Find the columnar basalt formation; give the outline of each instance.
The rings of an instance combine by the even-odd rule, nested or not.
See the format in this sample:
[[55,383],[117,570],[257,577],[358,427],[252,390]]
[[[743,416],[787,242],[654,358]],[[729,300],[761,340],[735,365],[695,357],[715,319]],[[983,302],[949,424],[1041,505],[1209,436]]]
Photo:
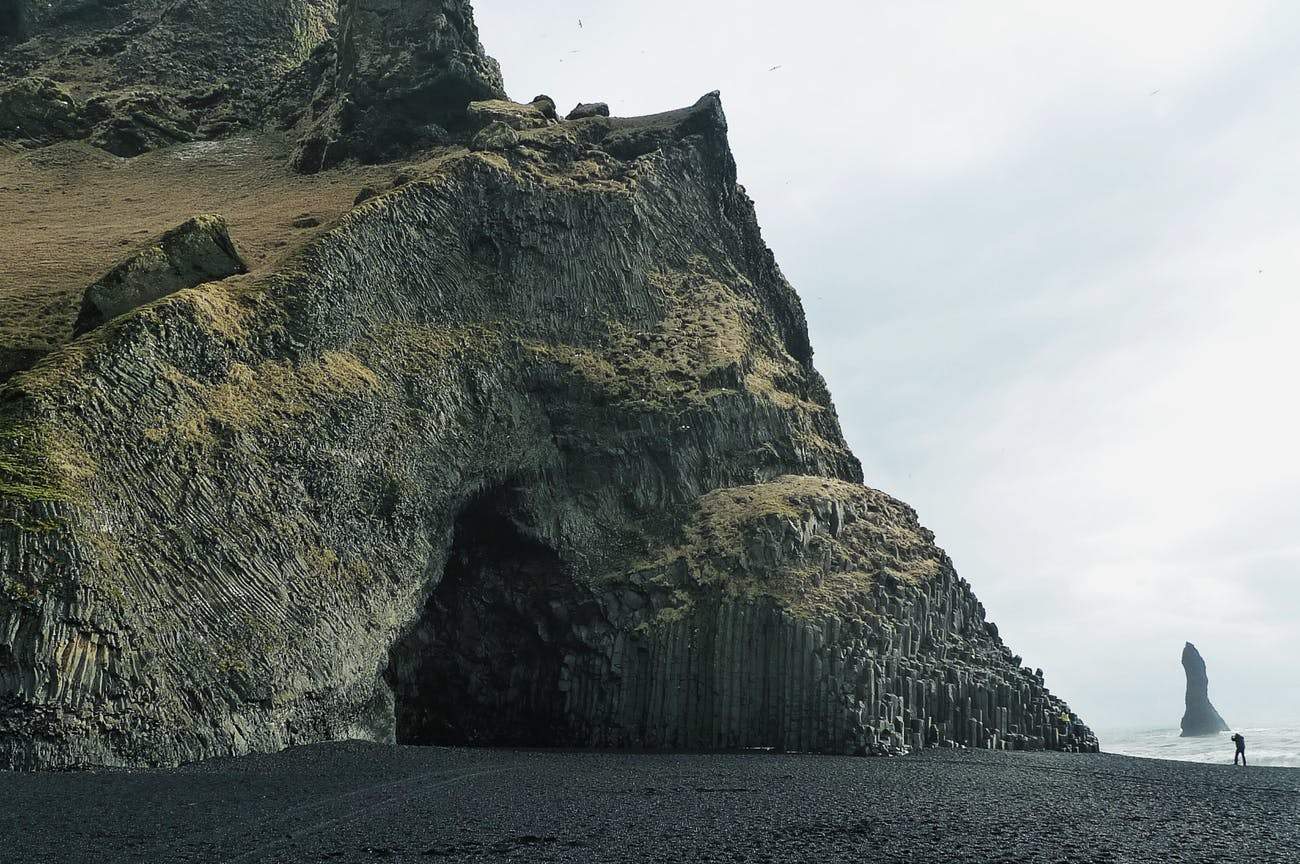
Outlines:
[[[762,240],[751,203],[737,183],[720,98],[712,93],[690,108],[651,117],[554,119],[554,104],[469,103],[482,89],[443,90],[436,75],[426,83],[466,128],[408,142],[400,183],[371,195],[288,258],[246,275],[153,294],[13,375],[0,392],[0,764],[14,767],[165,764],[331,739],[689,748],[760,747],[852,753],[896,752],[926,744],[1096,750],[1094,736],[1005,645],[970,590],[908,506],[865,486],[813,359],[802,308]],[[467,4],[440,5],[461,41],[473,30]],[[285,80],[288,94],[336,48],[327,43]],[[391,66],[402,81],[427,74],[400,57]],[[375,83],[387,67],[373,56],[356,64]],[[414,32],[380,20],[372,25],[407,39]]]
[[[702,749],[765,747],[865,754],[937,745],[1008,749],[1091,749],[1095,744],[1085,726],[1044,689],[1041,674],[1022,668],[986,623],[983,609],[906,505],[844,480],[783,475],[766,484],[718,490],[701,497],[681,541],[662,558],[597,591],[574,593],[571,586],[546,582],[558,572],[544,544],[523,555],[510,542],[509,504],[496,496],[475,501],[458,527],[445,579],[432,595],[416,629],[395,648],[390,680],[396,693],[399,739],[417,742],[584,745]],[[532,574],[503,572],[503,566],[533,568]],[[466,573],[465,566],[486,566],[487,574]],[[862,572],[877,574],[869,591]]]
[[1224,731],[1228,731],[1229,727],[1208,699],[1208,677],[1205,663],[1199,652],[1192,643],[1187,642],[1184,647],[1181,659],[1186,678],[1185,712],[1181,722],[1181,737],[1190,737],[1212,735]]

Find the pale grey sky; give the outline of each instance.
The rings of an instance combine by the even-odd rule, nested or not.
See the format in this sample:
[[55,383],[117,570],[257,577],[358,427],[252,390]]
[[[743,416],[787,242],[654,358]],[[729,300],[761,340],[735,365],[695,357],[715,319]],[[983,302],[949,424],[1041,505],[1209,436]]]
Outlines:
[[608,101],[617,115],[643,114],[682,106],[720,88],[742,180],[755,200],[766,239],[805,303],[815,354],[869,483],[913,504],[982,599],[1006,640],[1096,727],[1178,723],[1182,710],[1181,644],[1195,641],[1208,661],[1212,698],[1231,724],[1292,721],[1300,711],[1300,409],[1296,379],[1300,366],[1300,61],[1300,5],[1280,2],[879,2],[687,0],[480,0],[475,4],[485,46],[500,60],[513,98],[551,94],[565,111],[578,101]]

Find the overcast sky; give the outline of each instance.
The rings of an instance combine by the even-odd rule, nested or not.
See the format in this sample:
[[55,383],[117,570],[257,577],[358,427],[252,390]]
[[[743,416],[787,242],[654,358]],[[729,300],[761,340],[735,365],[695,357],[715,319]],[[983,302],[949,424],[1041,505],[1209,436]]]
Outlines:
[[1094,726],[1177,725],[1183,709],[1182,644],[1195,641],[1208,661],[1212,699],[1231,724],[1293,721],[1300,710],[1300,285],[1300,3],[799,2],[703,0],[478,0],[479,29],[516,100],[547,92],[566,110],[578,101],[608,101],[617,115],[643,114],[687,105],[709,90],[721,89],[742,181],[755,199],[767,241],[806,305],[817,365],[828,380],[849,442],[864,464],[867,482],[913,504],[999,624],[1005,640]]

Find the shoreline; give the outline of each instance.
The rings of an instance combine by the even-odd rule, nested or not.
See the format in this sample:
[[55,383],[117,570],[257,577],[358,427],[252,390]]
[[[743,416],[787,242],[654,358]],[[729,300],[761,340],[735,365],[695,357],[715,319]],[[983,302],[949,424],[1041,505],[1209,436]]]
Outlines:
[[518,855],[549,861],[738,860],[797,861],[1186,861],[1278,861],[1300,845],[1300,773],[1285,767],[1240,768],[1118,755],[935,749],[896,759],[755,752],[688,754],[410,747],[346,742],[302,747],[276,754],[218,759],[173,769],[109,769],[74,773],[0,774],[0,793],[8,803],[0,819],[13,860],[122,862],[255,861],[498,861]]
[[[1125,729],[1108,729],[1102,737],[1103,751],[1132,757],[1164,759],[1201,764],[1232,764],[1235,748],[1228,732],[1202,736],[1181,737],[1176,727],[1130,727]],[[1247,741],[1246,755],[1249,767],[1271,767],[1300,768],[1300,729],[1287,725],[1244,724],[1234,727],[1233,731],[1243,734]]]

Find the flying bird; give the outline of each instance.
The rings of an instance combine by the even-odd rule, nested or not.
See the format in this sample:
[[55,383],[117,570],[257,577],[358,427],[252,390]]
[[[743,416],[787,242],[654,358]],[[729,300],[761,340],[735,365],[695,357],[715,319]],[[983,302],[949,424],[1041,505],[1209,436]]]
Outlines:
[[1162,91],[1159,90],[1161,89],[1157,89],[1152,91],[1149,95],[1155,95]]
[[783,67],[779,64],[769,68],[769,72],[775,71]]
[[578,25],[580,29],[583,29],[584,25],[582,19],[578,19]]

